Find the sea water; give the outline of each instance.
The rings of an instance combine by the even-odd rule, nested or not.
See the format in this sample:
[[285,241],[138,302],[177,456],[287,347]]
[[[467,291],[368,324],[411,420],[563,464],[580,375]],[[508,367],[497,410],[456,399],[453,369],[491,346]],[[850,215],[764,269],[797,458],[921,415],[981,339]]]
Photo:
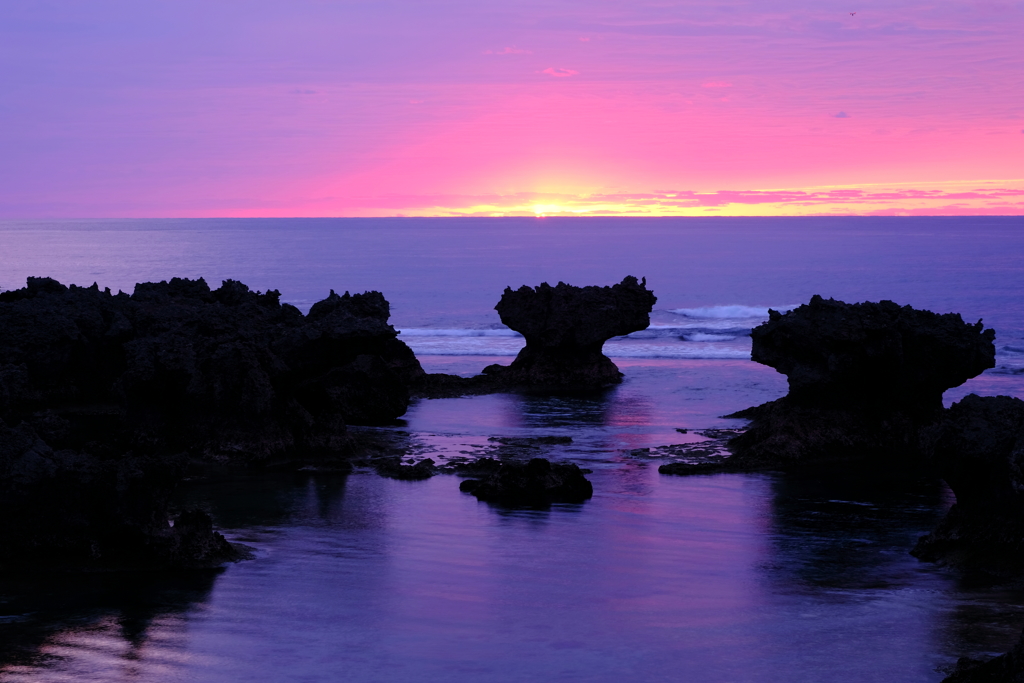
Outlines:
[[275,289],[303,311],[330,292],[381,290],[391,303],[392,321],[427,370],[472,375],[491,362],[509,363],[524,341],[501,324],[493,308],[505,287],[557,283],[608,285],[630,275],[644,278],[658,297],[650,329],[608,341],[604,350],[626,374],[623,385],[594,397],[489,396],[418,401],[392,430],[407,435],[414,457],[454,458],[489,452],[492,437],[562,435],[573,440],[537,453],[593,469],[594,499],[547,510],[503,510],[461,493],[453,476],[403,483],[360,471],[346,477],[307,473],[257,475],[229,482],[194,482],[182,491],[180,505],[203,505],[228,537],[255,547],[257,558],[216,573],[0,579],[0,681],[95,680],[180,681],[938,681],[957,657],[993,655],[1012,646],[1024,625],[1024,593],[1001,586],[966,584],[950,572],[915,560],[907,552],[953,502],[942,482],[926,479],[888,481],[852,470],[795,476],[733,474],[684,478],[658,475],[657,447],[695,438],[692,430],[743,424],[720,416],[785,395],[785,377],[750,361],[750,332],[772,309],[787,310],[818,294],[851,302],[886,299],[983,322],[997,331],[997,367],[945,394],[946,405],[968,393],[1024,395],[1024,221],[1018,218],[807,218],[699,219],[540,218],[536,219],[230,219],[0,222],[0,289],[18,288],[29,275],[131,291],[136,282],[202,276],[214,287],[229,277],[260,290]]

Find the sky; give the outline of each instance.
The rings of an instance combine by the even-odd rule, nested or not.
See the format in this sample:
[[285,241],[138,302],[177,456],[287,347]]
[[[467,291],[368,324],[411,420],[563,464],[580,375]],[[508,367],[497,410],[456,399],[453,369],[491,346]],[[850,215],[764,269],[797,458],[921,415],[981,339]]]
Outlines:
[[1024,213],[1024,0],[794,0],[762,1],[532,0],[3,0],[0,14],[0,218],[229,216],[684,215],[955,215]]

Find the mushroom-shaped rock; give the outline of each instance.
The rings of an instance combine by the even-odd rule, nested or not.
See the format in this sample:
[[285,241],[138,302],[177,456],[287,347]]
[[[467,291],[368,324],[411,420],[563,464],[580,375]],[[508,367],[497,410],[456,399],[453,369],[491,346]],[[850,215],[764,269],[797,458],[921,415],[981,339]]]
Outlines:
[[941,408],[942,393],[995,366],[994,331],[984,330],[981,322],[966,325],[959,314],[938,314],[887,301],[850,304],[814,295],[809,303],[785,314],[771,311],[769,321],[752,330],[752,359],[788,376],[789,400],[795,404],[898,411],[928,417]]
[[771,311],[769,320],[752,331],[752,360],[774,368],[788,377],[789,391],[787,397],[735,414],[753,419],[750,430],[730,442],[739,463],[746,462],[752,467],[796,464],[806,459],[851,458],[880,455],[902,458],[918,455],[917,432],[941,413],[943,392],[995,366],[994,330],[964,323],[959,314],[936,314],[887,301],[850,304],[814,295],[810,302],[784,314]]
[[593,486],[577,465],[570,463],[550,463],[547,459],[535,458],[525,464],[509,462],[503,462],[496,472],[481,480],[467,479],[460,484],[460,490],[473,494],[480,500],[510,506],[523,506],[542,507],[555,503],[580,503],[592,497]]
[[942,421],[922,431],[922,440],[936,467],[956,496],[956,503],[934,532],[921,538],[913,552],[919,558],[999,575],[1013,575],[1024,571],[1024,429],[1024,401],[1007,396],[981,397],[971,394],[944,412]]
[[646,329],[650,323],[650,313],[657,298],[646,287],[646,281],[628,275],[620,284],[602,287],[596,286],[577,287],[560,282],[555,286],[544,283],[535,288],[524,286],[517,290],[507,288],[495,308],[504,324],[525,336],[526,344],[510,367],[490,366],[485,373],[500,374],[501,381],[508,385],[545,389],[590,390],[620,382],[623,374],[602,352],[603,343],[612,337]]

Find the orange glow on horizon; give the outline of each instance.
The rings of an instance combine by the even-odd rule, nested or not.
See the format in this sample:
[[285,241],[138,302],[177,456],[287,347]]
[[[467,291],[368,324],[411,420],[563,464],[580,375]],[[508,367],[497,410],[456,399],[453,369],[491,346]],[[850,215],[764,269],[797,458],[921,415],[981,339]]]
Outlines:
[[284,207],[277,213],[260,210],[250,215],[355,217],[360,216],[458,217],[551,216],[690,216],[694,217],[723,216],[912,215],[1024,215],[1024,179],[920,183],[904,185],[829,186],[805,188],[781,188],[749,191],[624,193],[527,192],[502,195],[394,195],[366,199],[367,205],[347,206],[332,205],[331,200],[302,207]]

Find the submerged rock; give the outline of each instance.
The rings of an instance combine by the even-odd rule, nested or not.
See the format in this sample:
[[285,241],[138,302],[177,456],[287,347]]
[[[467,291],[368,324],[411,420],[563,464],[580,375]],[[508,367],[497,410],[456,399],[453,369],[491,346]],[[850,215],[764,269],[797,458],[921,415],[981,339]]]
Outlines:
[[494,474],[501,468],[502,464],[500,460],[489,457],[482,457],[471,461],[454,463],[450,468],[450,470],[464,476],[485,478]]
[[956,503],[933,533],[921,538],[912,553],[919,558],[1001,576],[1016,575],[1024,571],[1024,428],[1024,401],[1006,396],[981,397],[971,394],[952,406],[938,423],[923,432],[923,440],[939,473],[956,496]]
[[517,390],[552,391],[593,391],[621,382],[622,374],[610,359],[603,354],[602,348],[607,339],[646,329],[650,323],[650,313],[657,298],[646,287],[646,281],[628,275],[620,284],[602,287],[596,286],[577,287],[560,282],[554,288],[545,282],[535,288],[524,286],[517,290],[507,288],[495,308],[504,324],[525,336],[526,344],[510,366],[492,365],[484,369],[481,376],[467,379],[450,375],[429,375],[419,384],[418,391],[423,396],[438,397]]
[[937,314],[887,302],[850,304],[814,296],[809,303],[785,314],[770,310],[770,320],[752,330],[752,359],[788,375],[789,393],[783,398],[730,416],[751,418],[750,429],[731,441],[733,468],[787,467],[809,460],[880,458],[907,462],[920,456],[918,431],[941,414],[943,393],[995,365],[994,330],[984,330],[981,322],[966,325],[958,314]]
[[527,464],[503,462],[497,470],[481,480],[469,479],[460,483],[460,490],[470,493],[480,500],[510,506],[528,506],[541,507],[556,503],[580,503],[592,497],[593,486],[577,465],[570,463],[552,463],[542,458],[533,458]]
[[399,456],[375,461],[375,468],[378,474],[390,478],[402,480],[423,480],[434,476],[437,472],[434,460],[427,458],[413,464],[403,464]]

